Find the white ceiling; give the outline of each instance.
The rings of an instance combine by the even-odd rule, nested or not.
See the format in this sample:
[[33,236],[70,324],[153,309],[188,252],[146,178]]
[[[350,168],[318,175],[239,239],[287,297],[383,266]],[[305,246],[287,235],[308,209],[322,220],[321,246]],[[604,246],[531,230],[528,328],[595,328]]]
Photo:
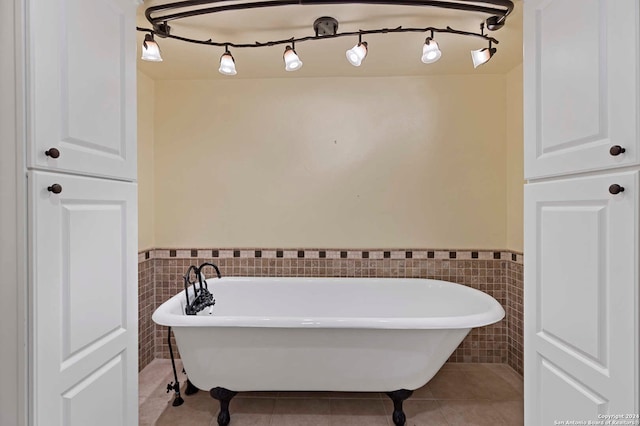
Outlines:
[[[517,0],[504,28],[489,34],[499,40],[496,55],[487,63],[476,69],[472,65],[470,50],[486,47],[487,43],[478,38],[451,34],[435,33],[442,52],[441,60],[433,64],[423,64],[420,59],[426,33],[371,34],[362,38],[369,43],[369,53],[362,66],[355,68],[347,62],[344,52],[358,42],[356,36],[297,43],[296,50],[304,64],[299,71],[285,72],[282,57],[285,45],[257,48],[232,49],[238,74],[231,77],[218,74],[219,58],[224,48],[188,43],[172,39],[155,38],[161,49],[164,62],[156,63],[139,60],[144,33],[138,32],[138,68],[153,79],[214,79],[359,76],[405,76],[447,74],[497,74],[506,73],[522,61],[522,2]],[[293,5],[287,6],[226,12],[189,18],[171,22],[172,34],[199,39],[248,43],[314,35],[313,22],[320,16],[331,16],[339,21],[339,32],[398,27],[450,27],[460,30],[478,32],[479,26],[488,16],[484,14],[427,7],[372,5]],[[151,28],[144,15],[144,10],[153,5],[167,3],[167,0],[146,0],[138,11],[138,27]]]

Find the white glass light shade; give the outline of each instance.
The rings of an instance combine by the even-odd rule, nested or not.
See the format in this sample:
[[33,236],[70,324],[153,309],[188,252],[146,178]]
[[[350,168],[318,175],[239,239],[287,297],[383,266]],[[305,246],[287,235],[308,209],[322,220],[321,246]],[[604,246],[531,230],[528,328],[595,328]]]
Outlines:
[[440,59],[442,53],[439,48],[438,43],[431,39],[427,38],[423,46],[423,51],[421,61],[426,64],[433,63]]
[[294,49],[289,46],[287,46],[283,55],[283,57],[285,64],[285,71],[295,71],[301,68],[303,64],[296,53]]
[[142,48],[142,54],[141,59],[147,61],[159,62],[163,60],[161,56],[160,50],[158,45],[151,34],[146,34],[145,37]]
[[346,51],[346,56],[349,62],[354,66],[361,66],[362,62],[366,57],[368,52],[368,46],[367,42],[360,42],[352,48]]
[[219,73],[226,75],[236,75],[237,73],[235,66],[235,62],[233,57],[230,52],[226,52],[220,57],[220,62]]
[[487,62],[493,55],[496,51],[495,47],[490,49],[488,48],[483,48],[483,49],[471,51],[471,54],[473,62],[474,68],[476,68],[481,65]]

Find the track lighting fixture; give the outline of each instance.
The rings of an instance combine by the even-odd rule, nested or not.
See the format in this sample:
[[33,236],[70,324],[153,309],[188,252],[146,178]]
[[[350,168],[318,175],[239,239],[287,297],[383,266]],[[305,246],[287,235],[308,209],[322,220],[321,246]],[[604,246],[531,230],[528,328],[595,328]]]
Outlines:
[[303,63],[300,59],[296,53],[294,49],[294,45],[292,42],[292,46],[286,46],[283,56],[283,59],[285,63],[285,71],[296,71],[302,67]]
[[491,47],[491,40],[489,43],[489,48],[485,48],[477,50],[472,50],[471,53],[474,69],[481,65],[487,62],[496,53],[497,49]]
[[366,41],[362,43],[362,37],[359,33],[359,40],[357,44],[352,48],[346,51],[346,55],[347,59],[351,65],[358,67],[362,64],[362,61],[366,58],[368,51],[368,45]]
[[225,75],[236,75],[237,73],[235,66],[235,61],[228,49],[228,47],[225,47],[225,51],[220,59],[220,63],[219,72]]
[[433,31],[430,37],[427,37],[423,46],[423,51],[421,59],[423,63],[428,64],[433,63],[440,59],[442,54],[440,50],[437,42],[433,40]]
[[[481,65],[487,62],[495,54],[497,50],[491,46],[493,40],[489,39],[489,47],[477,50],[472,50],[471,53],[474,69]],[[481,35],[484,35],[484,22],[480,24]]]
[[152,33],[147,33],[143,42],[142,49],[142,54],[141,59],[146,61],[159,62],[163,60],[161,56],[160,50],[158,45],[155,41]]
[[[232,3],[225,0],[183,0],[149,7],[145,11],[145,16],[153,28],[137,28],[138,31],[146,32],[143,47],[142,59],[150,61],[162,61],[159,48],[153,38],[154,34],[163,37],[201,45],[225,47],[225,52],[220,59],[220,73],[227,75],[235,75],[236,71],[233,57],[228,48],[250,48],[286,45],[283,57],[286,72],[300,69],[303,64],[295,50],[295,43],[358,35],[359,41],[354,47],[346,51],[347,60],[354,66],[360,66],[368,54],[368,43],[362,41],[362,35],[413,32],[430,33],[423,46],[421,59],[423,63],[433,63],[440,59],[442,54],[438,44],[434,39],[434,33],[445,33],[480,38],[489,43],[489,47],[471,52],[474,69],[485,63],[497,52],[493,44],[499,44],[498,40],[484,33],[485,22],[490,31],[501,29],[505,24],[507,16],[512,12],[514,5],[512,0],[416,0],[401,2],[405,6],[433,7],[487,14],[488,18],[482,21],[480,33],[453,29],[448,26],[444,28],[429,27],[405,28],[401,26],[338,33],[338,22],[335,18],[324,16],[317,19],[313,25],[315,35],[299,37],[290,37],[285,39],[250,43],[236,43],[229,41],[200,40],[171,34],[170,21],[233,10],[238,11],[267,7],[287,6],[292,4],[290,0],[274,0],[246,3]],[[395,0],[329,0],[317,2],[328,7],[334,4],[352,4],[397,5]],[[297,0],[300,5],[317,3],[311,0]]]

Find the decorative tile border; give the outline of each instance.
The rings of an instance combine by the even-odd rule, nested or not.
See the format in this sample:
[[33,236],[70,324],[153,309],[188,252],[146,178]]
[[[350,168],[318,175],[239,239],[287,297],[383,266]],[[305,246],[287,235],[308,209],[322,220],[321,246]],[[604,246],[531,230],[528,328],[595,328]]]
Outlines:
[[[189,265],[206,261],[217,263],[225,276],[299,276],[433,278],[455,282],[479,289],[491,295],[502,304],[506,312],[505,319],[494,325],[474,329],[450,357],[449,362],[490,362],[507,363],[516,371],[522,375],[523,345],[522,273],[523,267],[523,254],[518,252],[486,250],[401,249],[254,249],[246,248],[190,249],[167,249],[148,249],[139,253],[140,269],[152,270],[153,293],[150,298],[148,290],[144,292],[148,297],[140,302],[140,323],[144,326],[145,332],[140,329],[140,365],[154,358],[167,358],[166,328],[155,325],[151,336],[148,325],[152,311],[164,301],[182,289],[182,275]],[[139,286],[148,289],[149,281],[147,273],[143,282],[139,280]]]
[[223,248],[213,249],[181,249],[159,248],[139,252],[138,257],[139,262],[151,259],[157,259],[174,258],[179,259],[198,258],[231,259],[235,258],[248,259],[254,258],[275,259],[281,258],[286,259],[390,259],[394,260],[407,259],[444,259],[471,260],[475,259],[482,260],[506,260],[523,264],[523,253],[508,251],[478,250],[406,249],[387,250],[381,249],[261,249],[238,248],[228,249]]

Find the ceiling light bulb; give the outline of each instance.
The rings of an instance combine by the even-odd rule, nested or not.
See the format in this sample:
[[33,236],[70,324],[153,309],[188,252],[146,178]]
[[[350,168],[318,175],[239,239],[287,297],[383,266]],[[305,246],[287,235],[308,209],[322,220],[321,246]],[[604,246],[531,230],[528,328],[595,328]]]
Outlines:
[[159,62],[163,60],[161,56],[160,50],[158,45],[155,41],[152,34],[147,33],[143,42],[141,59],[147,61]]
[[285,64],[285,71],[295,71],[301,68],[303,64],[293,48],[289,46],[286,46],[285,51],[283,57]]
[[226,75],[236,75],[237,73],[235,66],[235,62],[233,57],[230,52],[226,51],[220,58],[220,62],[219,73]]
[[363,60],[366,58],[368,51],[368,46],[367,42],[358,42],[354,47],[346,51],[346,56],[348,60],[352,65],[357,67],[361,65]]
[[423,47],[422,62],[426,64],[433,63],[440,59],[442,53],[439,48],[438,43],[433,40],[430,37],[425,40]]
[[471,54],[473,62],[474,68],[476,68],[481,65],[487,62],[496,52],[496,48],[482,48],[484,49],[475,50],[471,51]]

